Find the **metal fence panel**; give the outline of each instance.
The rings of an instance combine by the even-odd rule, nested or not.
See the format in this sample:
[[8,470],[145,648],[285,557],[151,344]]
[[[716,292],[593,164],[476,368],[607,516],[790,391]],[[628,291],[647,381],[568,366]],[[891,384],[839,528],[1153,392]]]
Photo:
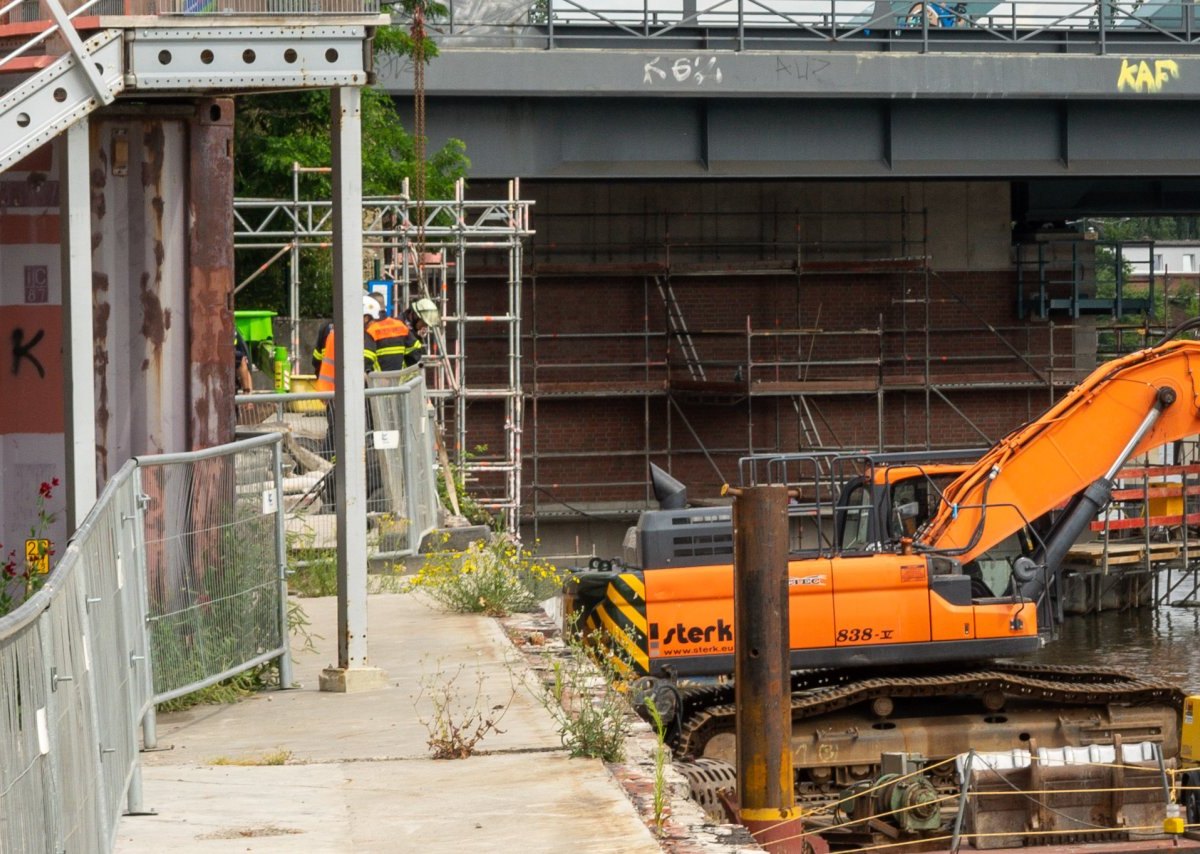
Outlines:
[[[438,524],[439,509],[433,459],[433,427],[429,417],[424,378],[412,370],[370,374],[367,396],[371,433],[367,442],[368,523],[367,552],[372,559],[390,559],[416,554],[424,536]],[[337,472],[327,431],[328,415],[326,406],[333,392],[238,395],[237,402],[239,432],[280,432],[283,436],[283,482],[287,545],[290,566],[297,566],[331,553],[336,547],[336,518],[333,489]]]
[[[411,555],[417,552],[424,536],[436,527],[438,503],[434,475],[433,432],[434,428],[426,397],[423,377],[408,370],[395,372],[374,372],[368,375],[369,389],[397,389],[397,394],[368,396],[374,430],[371,454],[378,455],[380,490],[377,500],[382,511],[391,515],[378,521],[379,538],[378,547],[381,554]],[[368,460],[368,490],[371,486],[371,460]]]
[[130,462],[115,476],[69,544],[44,587],[0,622],[0,789],[0,853],[111,850],[122,800],[138,760],[135,726],[149,702],[146,666],[138,654],[145,649],[140,623],[140,586],[123,571],[136,563],[137,493],[134,463]]
[[159,700],[191,691],[276,657],[280,660],[281,679],[290,683],[286,619],[286,586],[281,512],[280,436],[270,435],[201,452],[141,458],[126,464],[111,481],[67,547],[44,587],[0,622],[0,814],[0,854],[112,850],[123,799],[135,802],[138,767],[137,726]]
[[145,545],[149,630],[156,702],[187,694],[277,657],[287,670],[286,588],[282,544],[278,529],[282,493],[277,462],[282,437],[270,434],[206,451],[138,458],[145,498]]

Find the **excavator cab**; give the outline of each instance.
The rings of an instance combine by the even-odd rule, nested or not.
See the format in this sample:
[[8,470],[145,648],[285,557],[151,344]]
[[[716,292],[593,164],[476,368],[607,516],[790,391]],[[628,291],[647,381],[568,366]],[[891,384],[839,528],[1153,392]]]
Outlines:
[[965,470],[968,464],[984,452],[976,448],[950,451],[844,455],[835,458],[835,482],[840,486],[835,515],[835,540],[839,552],[846,554],[878,552],[898,548],[903,538],[911,539],[922,524],[936,512],[944,489]]

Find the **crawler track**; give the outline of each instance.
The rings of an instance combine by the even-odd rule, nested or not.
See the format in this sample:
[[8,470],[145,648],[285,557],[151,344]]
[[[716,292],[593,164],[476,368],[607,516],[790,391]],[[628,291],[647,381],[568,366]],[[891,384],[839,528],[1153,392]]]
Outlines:
[[[1014,701],[1033,702],[1048,708],[1110,706],[1160,706],[1181,710],[1184,696],[1178,687],[1165,683],[1146,681],[1122,672],[1014,664],[995,664],[979,670],[945,671],[907,676],[887,676],[840,671],[796,672],[792,679],[791,712],[794,724],[879,699],[901,699],[940,700],[946,698],[976,698],[994,708]],[[717,734],[731,732],[736,727],[733,684],[682,688],[679,724],[675,740],[676,752],[682,756],[701,756],[708,741]]]

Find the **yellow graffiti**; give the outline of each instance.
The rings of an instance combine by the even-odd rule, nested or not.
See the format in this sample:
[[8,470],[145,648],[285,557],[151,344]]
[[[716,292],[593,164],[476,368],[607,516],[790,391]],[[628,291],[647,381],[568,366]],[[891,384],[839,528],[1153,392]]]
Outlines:
[[1131,63],[1128,59],[1123,59],[1117,83],[1118,91],[1123,92],[1129,91],[1140,93],[1156,94],[1162,91],[1169,79],[1178,79],[1180,75],[1178,65],[1175,60],[1153,60],[1153,71],[1149,62],[1143,61]]

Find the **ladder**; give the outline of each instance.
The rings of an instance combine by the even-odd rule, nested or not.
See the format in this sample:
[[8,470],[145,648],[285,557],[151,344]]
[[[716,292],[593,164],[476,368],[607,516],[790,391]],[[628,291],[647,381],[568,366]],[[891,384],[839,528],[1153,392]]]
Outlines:
[[654,280],[664,304],[668,326],[681,347],[691,379],[702,381],[706,379],[704,368],[700,360],[692,338],[688,330],[668,275],[655,275]]
[[793,405],[798,417],[798,421],[802,436],[803,444],[800,450],[815,450],[823,447],[822,441],[806,395],[800,394],[792,397]]

